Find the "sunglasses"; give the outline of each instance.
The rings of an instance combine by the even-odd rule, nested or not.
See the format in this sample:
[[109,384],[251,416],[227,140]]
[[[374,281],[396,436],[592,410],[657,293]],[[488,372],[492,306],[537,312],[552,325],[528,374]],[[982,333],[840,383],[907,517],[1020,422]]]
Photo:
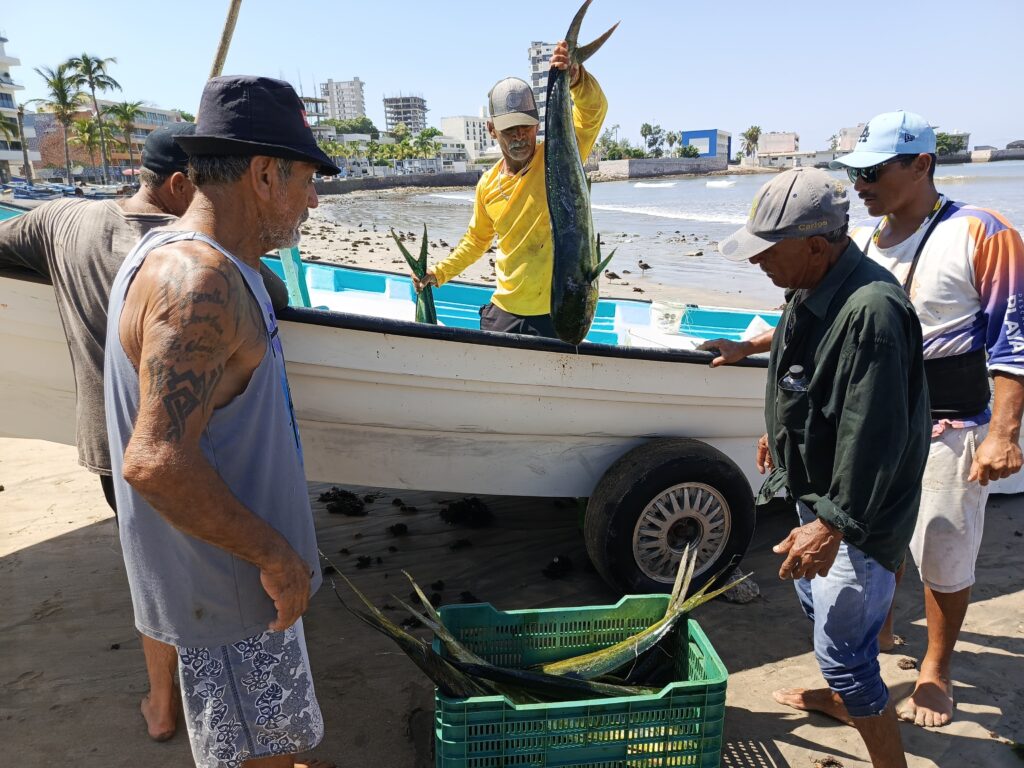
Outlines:
[[865,183],[872,184],[877,182],[882,168],[887,165],[900,160],[898,155],[873,166],[865,168],[856,168],[848,167],[846,170],[851,183],[856,183],[859,178],[863,179]]

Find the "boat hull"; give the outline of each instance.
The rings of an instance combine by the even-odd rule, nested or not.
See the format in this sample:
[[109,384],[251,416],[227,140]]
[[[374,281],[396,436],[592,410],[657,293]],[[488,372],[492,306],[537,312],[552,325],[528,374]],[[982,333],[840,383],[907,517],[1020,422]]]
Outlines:
[[[631,448],[654,437],[684,436],[704,440],[732,457],[755,485],[758,477],[752,466],[753,439],[761,432],[764,368],[755,366],[710,370],[703,354],[618,348],[596,344],[576,348],[553,341],[308,310],[286,310],[280,323],[294,403],[302,437],[309,480],[425,490],[534,496],[587,496],[609,465]],[[0,435],[74,443],[74,385],[66,344],[50,285],[0,275],[0,358],[8,362],[0,373]]]

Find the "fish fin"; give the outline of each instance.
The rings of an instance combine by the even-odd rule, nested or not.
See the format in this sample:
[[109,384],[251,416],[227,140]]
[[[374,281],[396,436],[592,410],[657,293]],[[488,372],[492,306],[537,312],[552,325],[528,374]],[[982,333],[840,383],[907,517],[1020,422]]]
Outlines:
[[[612,260],[615,254],[615,250],[613,250],[611,254],[597,265],[594,270],[591,277],[591,282],[597,280]],[[598,255],[600,258],[599,245],[598,247]]]
[[586,0],[579,9],[574,17],[566,34],[565,39],[569,46],[571,56],[577,47],[578,37],[582,22],[590,5],[593,0]]
[[751,576],[753,574],[748,574],[711,592],[707,592],[707,588],[714,583],[714,580],[709,581],[707,585],[695,595],[685,601],[682,606],[682,610],[687,613],[722,594],[728,591]]
[[403,569],[402,572],[408,579],[421,602],[428,616],[438,624],[443,624],[441,617],[425,594],[410,574]]
[[678,604],[680,604],[685,597],[686,593],[692,573],[692,562],[695,558],[691,559],[690,554],[690,546],[688,543],[685,547],[680,560],[680,564],[674,582],[669,601],[666,607],[665,616],[667,617],[671,615]]
[[597,52],[617,28],[620,22],[618,22],[598,38],[586,45],[577,48],[573,58],[576,63],[581,64]]
[[419,261],[419,265],[423,275],[425,275],[427,267],[428,245],[427,225],[424,222],[423,231],[423,235],[420,252]]
[[417,278],[423,279],[424,275],[421,271],[418,263],[413,257],[396,235],[392,228],[391,234],[399,248],[406,261]]

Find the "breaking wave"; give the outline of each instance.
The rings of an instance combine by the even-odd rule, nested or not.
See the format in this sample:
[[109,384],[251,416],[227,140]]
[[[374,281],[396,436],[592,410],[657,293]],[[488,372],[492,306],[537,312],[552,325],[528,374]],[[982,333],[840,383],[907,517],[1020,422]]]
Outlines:
[[651,207],[639,207],[608,204],[593,204],[592,209],[599,210],[664,218],[712,223],[733,224],[743,224],[746,220],[744,216],[716,213],[706,213]]

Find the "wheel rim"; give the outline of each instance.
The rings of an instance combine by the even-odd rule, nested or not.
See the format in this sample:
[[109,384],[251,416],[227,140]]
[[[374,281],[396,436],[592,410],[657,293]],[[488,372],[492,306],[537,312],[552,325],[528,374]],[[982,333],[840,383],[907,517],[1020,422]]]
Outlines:
[[633,553],[636,564],[645,575],[658,582],[671,584],[675,580],[682,554],[687,544],[698,546],[695,575],[703,573],[714,563],[726,548],[731,528],[731,516],[729,506],[722,494],[712,487],[701,483],[681,483],[665,490],[649,502],[637,520],[633,536]]

